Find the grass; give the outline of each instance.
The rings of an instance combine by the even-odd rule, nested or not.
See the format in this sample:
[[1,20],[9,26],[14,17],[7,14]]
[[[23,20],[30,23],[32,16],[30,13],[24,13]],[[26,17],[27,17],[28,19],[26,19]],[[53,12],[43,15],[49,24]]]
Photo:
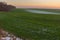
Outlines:
[[18,9],[14,10],[10,12],[0,12],[0,28],[2,28],[7,31],[12,33],[17,36],[25,39],[38,40],[60,40],[60,15],[55,15],[41,14],[34,14],[24,11],[26,9]]

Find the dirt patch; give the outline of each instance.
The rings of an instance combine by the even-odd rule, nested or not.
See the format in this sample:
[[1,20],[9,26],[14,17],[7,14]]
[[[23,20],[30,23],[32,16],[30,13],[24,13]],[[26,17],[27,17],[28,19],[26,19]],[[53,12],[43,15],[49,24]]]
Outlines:
[[21,38],[17,37],[14,35],[10,33],[5,31],[2,29],[0,29],[0,40],[23,40]]

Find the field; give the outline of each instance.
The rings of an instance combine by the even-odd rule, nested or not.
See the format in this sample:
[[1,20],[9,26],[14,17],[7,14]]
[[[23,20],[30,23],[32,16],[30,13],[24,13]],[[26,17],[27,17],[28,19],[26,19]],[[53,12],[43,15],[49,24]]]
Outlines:
[[[26,12],[25,9],[16,9],[10,12],[0,12],[0,28],[2,28],[7,31],[14,34],[15,35],[24,39],[28,39],[28,40],[60,40],[60,15],[48,15],[48,14],[33,14],[33,13]],[[58,11],[53,10],[52,12],[57,12],[60,11],[59,9]],[[51,11],[52,9],[48,10],[48,11]],[[40,9],[41,11],[42,9]],[[39,10],[39,9],[38,9]],[[44,11],[45,11],[45,10]],[[47,10],[46,11],[47,11]]]

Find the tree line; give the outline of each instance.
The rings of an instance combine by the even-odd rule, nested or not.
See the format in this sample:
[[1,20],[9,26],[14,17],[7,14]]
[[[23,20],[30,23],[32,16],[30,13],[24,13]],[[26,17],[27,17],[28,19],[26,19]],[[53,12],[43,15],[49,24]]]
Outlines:
[[8,5],[8,4],[4,2],[0,2],[0,11],[11,11],[11,10],[16,8],[16,7],[12,5]]

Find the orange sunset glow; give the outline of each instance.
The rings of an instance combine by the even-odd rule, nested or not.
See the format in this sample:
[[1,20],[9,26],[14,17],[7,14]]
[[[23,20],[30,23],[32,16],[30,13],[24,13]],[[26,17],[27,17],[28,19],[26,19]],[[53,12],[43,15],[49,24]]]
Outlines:
[[27,8],[31,8],[29,7],[34,8],[60,8],[60,0],[0,0],[1,1],[9,3],[7,4],[15,5],[17,7],[22,8],[20,7]]

